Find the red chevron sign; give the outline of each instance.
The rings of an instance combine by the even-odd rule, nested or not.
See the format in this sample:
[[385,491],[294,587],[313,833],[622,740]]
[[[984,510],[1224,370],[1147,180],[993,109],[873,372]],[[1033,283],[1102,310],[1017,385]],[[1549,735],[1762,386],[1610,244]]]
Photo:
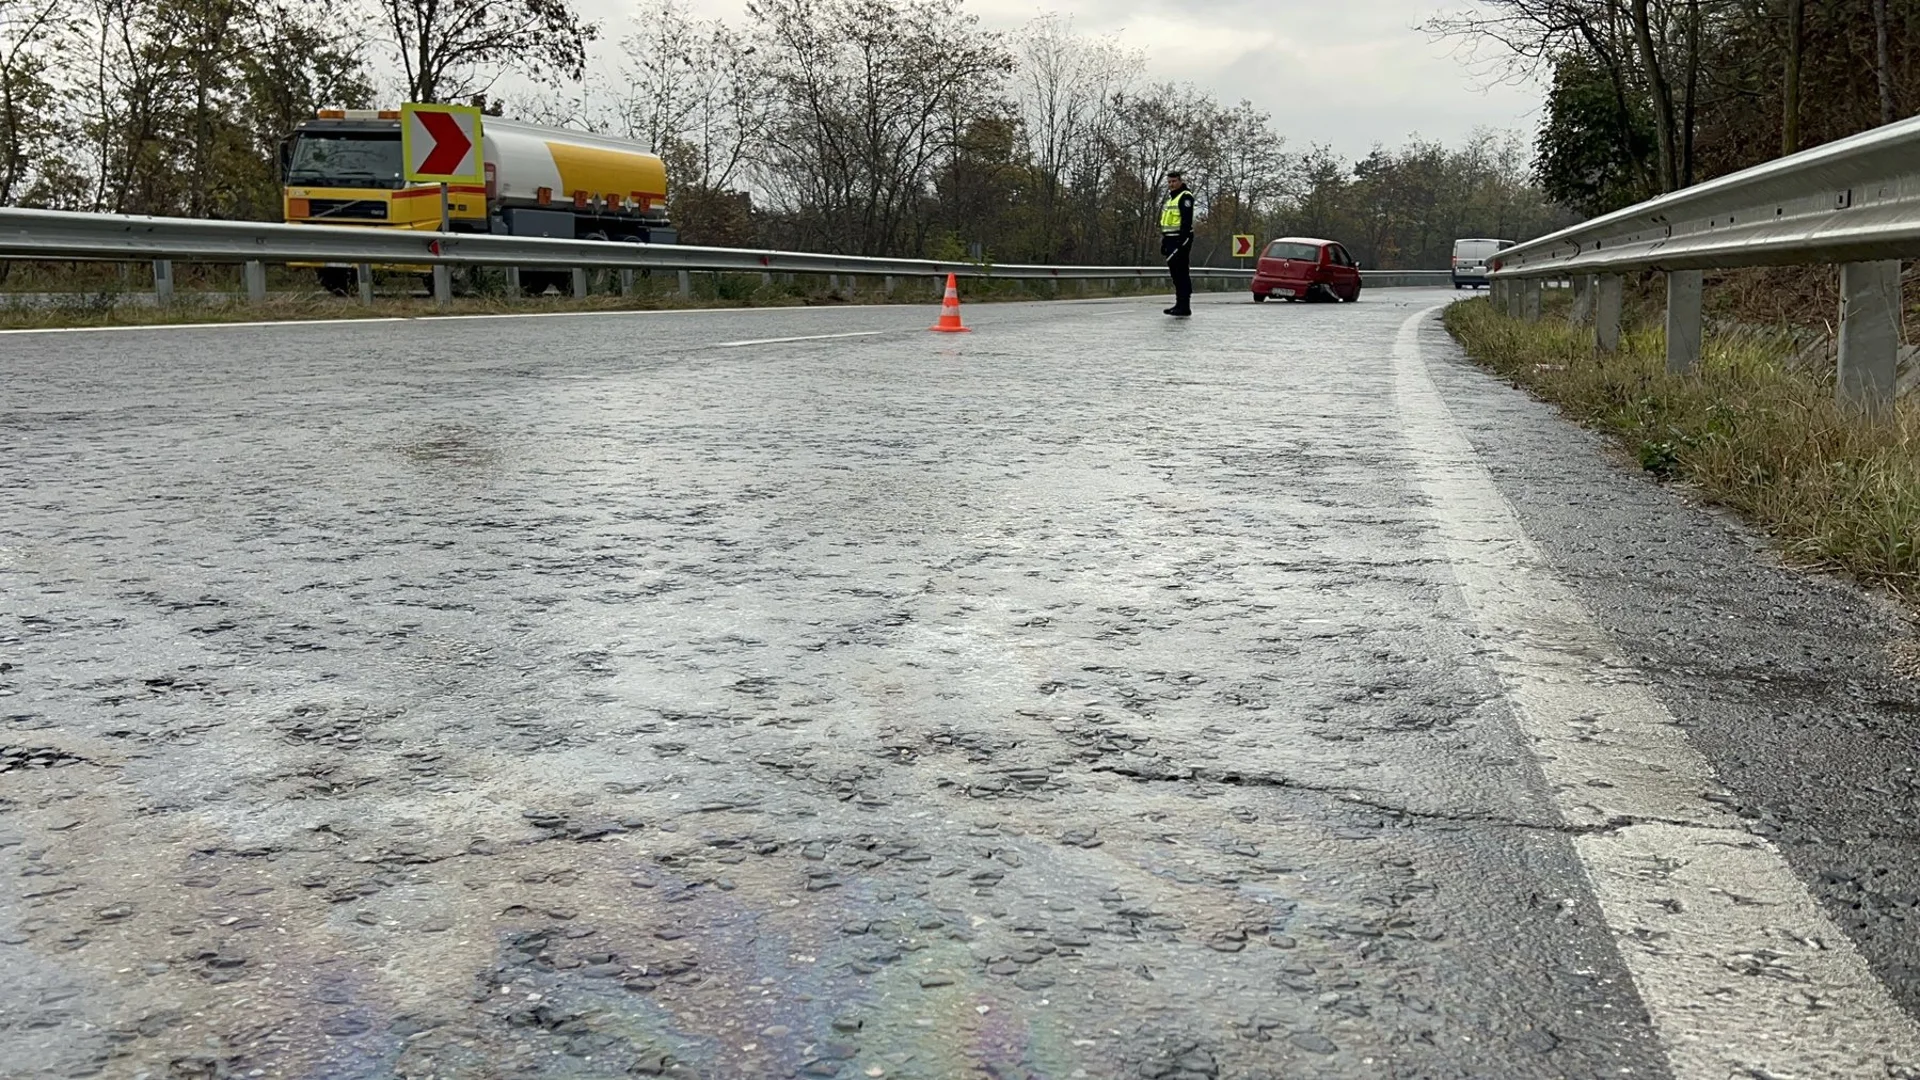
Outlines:
[[480,110],[466,106],[408,103],[402,107],[402,139],[406,166],[405,179],[410,182],[484,182]]

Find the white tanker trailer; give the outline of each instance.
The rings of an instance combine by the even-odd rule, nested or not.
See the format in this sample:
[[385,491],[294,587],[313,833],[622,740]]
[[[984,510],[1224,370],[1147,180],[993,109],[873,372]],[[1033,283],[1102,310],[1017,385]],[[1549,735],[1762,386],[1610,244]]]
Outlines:
[[[482,121],[485,183],[449,185],[449,221],[453,231],[650,243],[673,243],[678,238],[667,216],[665,166],[659,157],[626,140],[487,116]],[[398,110],[321,110],[313,120],[302,122],[281,146],[285,220],[291,224],[331,224],[439,230],[440,212],[438,184],[409,185],[405,180]],[[318,266],[321,284],[341,293],[356,285],[353,266]],[[539,291],[555,275],[528,271],[522,281]]]

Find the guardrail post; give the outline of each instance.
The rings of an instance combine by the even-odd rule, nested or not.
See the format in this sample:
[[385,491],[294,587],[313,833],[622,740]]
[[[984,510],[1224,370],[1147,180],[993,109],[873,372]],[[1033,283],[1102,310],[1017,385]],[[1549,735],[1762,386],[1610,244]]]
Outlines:
[[1668,271],[1667,343],[1667,373],[1679,375],[1691,373],[1700,359],[1703,339],[1702,332],[1703,272],[1699,270]]
[[451,296],[451,289],[450,268],[447,264],[441,263],[433,265],[432,272],[432,285],[434,302],[437,307],[444,308],[450,306]]
[[678,274],[678,287],[679,295],[683,298],[692,298],[692,288],[690,272],[682,269]]
[[883,277],[883,293],[891,298],[895,288],[895,277],[891,275],[887,275]]
[[1576,275],[1572,280],[1573,299],[1568,320],[1575,326],[1583,325],[1592,314],[1594,277],[1590,275]]
[[174,301],[174,283],[172,261],[162,259],[153,261],[152,266],[156,303],[162,307]]
[[1841,271],[1841,293],[1836,390],[1840,402],[1871,416],[1885,413],[1894,402],[1901,335],[1900,313],[1901,307],[1900,264],[1897,260],[1842,264]]
[[1538,278],[1527,278],[1521,282],[1521,318],[1528,322],[1538,322],[1541,317],[1542,296],[1544,281]]
[[1516,319],[1520,318],[1522,314],[1521,301],[1521,288],[1518,280],[1503,282],[1504,286],[1502,290],[1504,305],[1508,317]]
[[374,300],[374,287],[372,269],[371,265],[363,263],[356,266],[356,282],[361,303],[366,306],[371,306]]
[[1624,282],[1622,276],[1615,274],[1606,274],[1598,277],[1595,301],[1595,338],[1597,352],[1612,353],[1618,350],[1620,342],[1624,294]]
[[635,272],[633,268],[623,268],[619,270],[618,285],[620,296],[629,296],[633,293],[635,282]]
[[249,301],[256,304],[265,302],[267,295],[266,268],[263,261],[251,260],[244,263],[243,278]]
[[586,299],[589,293],[588,271],[584,268],[575,267],[571,271],[571,288],[573,299]]

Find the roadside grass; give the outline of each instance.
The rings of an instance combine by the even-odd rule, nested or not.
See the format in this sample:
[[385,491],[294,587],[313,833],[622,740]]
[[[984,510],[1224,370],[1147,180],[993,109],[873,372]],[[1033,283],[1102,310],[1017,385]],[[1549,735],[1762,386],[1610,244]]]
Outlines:
[[1746,330],[1709,334],[1697,374],[1675,377],[1665,373],[1664,328],[1644,325],[1625,333],[1619,353],[1604,357],[1595,354],[1592,331],[1548,314],[1535,324],[1512,319],[1482,299],[1454,303],[1445,313],[1446,326],[1472,358],[1588,425],[1613,435],[1650,473],[1691,484],[1703,497],[1741,512],[1773,535],[1791,561],[1805,566],[1839,570],[1888,586],[1910,600],[1920,599],[1920,407],[1905,401],[1882,423],[1855,417],[1834,403],[1832,380],[1798,373],[1787,363],[1794,346],[1788,334]]
[[[275,321],[575,312],[653,311],[698,308],[743,308],[889,304],[938,306],[945,283],[901,277],[890,295],[877,279],[842,279],[837,287],[822,275],[795,275],[766,282],[757,274],[694,273],[691,297],[680,297],[674,273],[637,279],[632,293],[621,295],[611,274],[595,273],[590,294],[582,300],[568,295],[513,297],[495,280],[457,288],[449,307],[437,308],[426,294],[408,288],[392,293],[384,282],[372,305],[362,304],[356,296],[338,297],[311,286],[311,278],[270,277],[274,290],[258,305],[236,294],[236,283],[209,277],[199,288],[179,287],[171,304],[155,305],[149,292],[103,279],[72,291],[0,291],[0,329],[49,329]],[[1022,301],[1151,295],[1167,291],[1163,282],[1119,283],[1113,290],[1094,280],[1084,292],[1075,281],[1055,286],[1047,281],[968,279],[961,284],[963,302]],[[75,285],[42,275],[32,281],[40,286]]]

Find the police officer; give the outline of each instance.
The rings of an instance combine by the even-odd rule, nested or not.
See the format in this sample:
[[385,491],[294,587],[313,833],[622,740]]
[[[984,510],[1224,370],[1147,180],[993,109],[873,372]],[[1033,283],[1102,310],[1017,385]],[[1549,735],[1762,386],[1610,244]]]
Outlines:
[[1188,190],[1180,171],[1171,171],[1167,174],[1168,196],[1161,215],[1162,251],[1169,269],[1176,295],[1175,305],[1164,312],[1170,316],[1182,318],[1191,316],[1191,295],[1190,254],[1194,236],[1193,227],[1195,196]]

